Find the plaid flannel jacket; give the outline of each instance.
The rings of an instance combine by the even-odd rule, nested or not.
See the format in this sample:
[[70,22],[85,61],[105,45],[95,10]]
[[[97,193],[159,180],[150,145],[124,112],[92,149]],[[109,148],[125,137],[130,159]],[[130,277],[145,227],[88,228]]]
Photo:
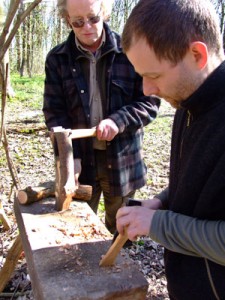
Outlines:
[[[142,89],[142,79],[137,74],[125,55],[122,52],[119,35],[109,29],[108,25],[104,23],[104,27],[106,34],[106,41],[101,50],[101,57],[98,64],[99,85],[102,93],[104,118],[111,118],[117,125],[119,129],[119,134],[111,141],[107,143],[107,164],[112,196],[124,196],[133,191],[143,186],[146,180],[146,168],[143,159],[142,149],[143,133],[143,127],[156,118],[160,102],[158,98],[144,96]],[[43,111],[45,116],[46,124],[49,130],[55,126],[61,126],[65,128],[77,129],[82,128],[90,128],[90,114],[89,97],[87,76],[85,77],[84,66],[87,60],[84,55],[75,45],[74,33],[72,31],[67,40],[54,48],[47,54],[45,69],[46,74]],[[79,178],[80,183],[94,186],[95,178],[95,167],[94,152],[92,142],[92,138],[73,139],[74,158],[81,158],[82,164],[82,171]]]

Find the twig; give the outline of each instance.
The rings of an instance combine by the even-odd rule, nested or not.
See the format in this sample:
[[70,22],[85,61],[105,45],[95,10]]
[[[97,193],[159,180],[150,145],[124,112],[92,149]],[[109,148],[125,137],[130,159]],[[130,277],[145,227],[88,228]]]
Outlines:
[[7,161],[8,166],[13,182],[13,183],[16,188],[17,189],[21,189],[20,184],[21,186],[20,181],[18,177],[16,169],[12,160],[10,156],[9,150],[8,147],[8,141],[6,133],[5,126],[3,126],[3,129],[4,141],[2,141],[5,150]]
[[13,296],[17,298],[17,297],[22,296],[28,295],[32,292],[31,291],[28,291],[24,292],[17,292],[14,296],[14,293],[0,293],[0,298],[8,298]]
[[10,300],[13,300],[18,290],[20,283],[20,281],[19,281],[14,291],[12,296],[11,296]]
[[[3,46],[0,47],[0,61],[2,60],[13,39],[19,27],[24,20],[30,13],[42,0],[34,0],[23,13],[19,15],[13,27],[10,32],[7,36],[7,38],[5,41],[6,36],[2,36],[2,40],[4,41]],[[18,0],[14,1],[15,3],[18,9]],[[8,29],[9,28],[5,28],[6,33]],[[14,2],[12,0],[11,3],[13,3]],[[7,22],[7,27],[9,26]],[[13,7],[16,8],[15,6]],[[16,11],[15,12],[16,14]],[[10,21],[11,23],[11,20]]]
[[5,150],[7,161],[7,162],[11,176],[12,177],[14,186],[18,189],[20,188],[20,183],[18,177],[17,172],[14,165],[12,160],[11,160],[8,148],[8,142],[5,125],[5,113],[6,101],[7,93],[8,73],[8,64],[6,64],[5,76],[3,76],[2,93],[2,120],[1,124],[0,141],[2,140],[2,136],[4,136],[4,140],[2,142]]
[[3,227],[5,230],[9,230],[10,228],[10,224],[9,220],[6,215],[3,208],[1,200],[0,201],[0,219],[2,222]]
[[[2,140],[3,130],[4,125],[5,121],[5,113],[6,101],[7,93],[8,75],[8,62],[6,65],[6,69],[4,72],[4,64],[2,64],[2,68],[1,72],[2,78],[2,99],[1,106],[2,110],[1,119],[1,128],[0,137],[0,141]],[[4,75],[5,72],[5,77]]]

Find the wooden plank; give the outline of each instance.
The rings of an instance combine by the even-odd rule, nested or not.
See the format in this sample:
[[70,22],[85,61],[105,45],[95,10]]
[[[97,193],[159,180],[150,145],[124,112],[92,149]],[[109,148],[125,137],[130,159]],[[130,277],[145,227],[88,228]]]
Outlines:
[[23,250],[22,245],[21,239],[19,235],[18,235],[15,240],[12,246],[9,250],[7,255],[6,260],[3,266],[0,271],[0,293],[3,291],[6,285],[10,279],[14,271],[19,258]]
[[117,258],[115,265],[110,267],[100,267],[99,264],[102,255],[106,253],[111,243],[112,237],[98,217],[93,213],[88,204],[84,202],[72,201],[69,210],[59,212],[54,210],[55,198],[49,198],[34,203],[29,206],[20,205],[17,198],[15,198],[15,212],[25,253],[35,299],[40,300],[107,300],[111,299],[132,300],[138,300],[145,299],[148,286],[147,282],[142,273],[138,270],[138,266],[128,257],[123,249]]

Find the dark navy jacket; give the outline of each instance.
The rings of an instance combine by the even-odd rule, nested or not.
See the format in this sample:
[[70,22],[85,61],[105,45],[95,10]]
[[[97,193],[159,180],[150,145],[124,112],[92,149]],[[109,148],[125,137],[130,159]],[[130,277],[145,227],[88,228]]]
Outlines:
[[[143,160],[142,150],[143,130],[143,126],[147,125],[156,117],[160,101],[156,98],[143,96],[142,87],[142,79],[134,70],[127,58],[122,52],[119,35],[111,31],[105,23],[106,41],[101,50],[101,57],[97,64],[100,88],[102,94],[104,118],[111,118],[117,125],[119,129],[119,133],[112,141],[107,143],[107,160],[112,196],[125,196],[130,192],[141,187],[145,184],[146,170]],[[87,59],[81,51],[76,47],[75,42],[74,33],[71,32],[67,41],[57,46],[51,50],[46,59],[46,74],[43,110],[48,128],[59,126],[66,128],[76,129],[81,128],[90,128],[90,113],[88,83],[85,76],[84,66],[88,63]],[[95,176],[94,153],[92,143],[92,138],[84,138],[82,139],[73,140],[74,148],[74,158],[82,158],[82,172],[79,179],[80,183],[93,185]]]

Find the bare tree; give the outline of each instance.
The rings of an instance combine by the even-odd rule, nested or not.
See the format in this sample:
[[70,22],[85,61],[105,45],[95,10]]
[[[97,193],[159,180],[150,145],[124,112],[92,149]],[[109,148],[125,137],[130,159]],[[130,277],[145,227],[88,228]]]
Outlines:
[[[19,8],[20,0],[11,0],[8,12],[6,16],[5,22],[3,26],[2,32],[0,36],[0,73],[1,95],[2,100],[1,103],[1,108],[2,113],[1,117],[0,140],[2,141],[5,151],[9,169],[12,176],[13,182],[16,187],[18,183],[16,180],[16,177],[13,171],[13,167],[8,150],[8,144],[4,122],[4,115],[6,103],[6,96],[8,77],[8,63],[4,64],[4,59],[12,40],[16,33],[20,25],[24,20],[29,13],[43,0],[36,0],[32,2],[29,6],[20,16],[12,27],[12,30],[10,27],[15,16]],[[20,237],[18,236],[15,243],[14,248],[11,249],[8,254],[5,265],[3,266],[0,279],[0,292],[2,291],[10,278],[20,254],[22,251],[22,245],[20,241]],[[7,225],[7,220],[5,217],[4,211],[1,205],[1,198],[0,201],[0,205],[1,213],[0,215],[2,223]],[[12,260],[11,256],[14,257],[14,262],[12,265]],[[2,140],[2,136],[5,138]]]
[[124,25],[133,7],[137,4],[139,0],[126,0],[122,1],[118,0],[115,0],[112,14],[110,20],[111,27],[116,31],[120,33],[121,33]]

